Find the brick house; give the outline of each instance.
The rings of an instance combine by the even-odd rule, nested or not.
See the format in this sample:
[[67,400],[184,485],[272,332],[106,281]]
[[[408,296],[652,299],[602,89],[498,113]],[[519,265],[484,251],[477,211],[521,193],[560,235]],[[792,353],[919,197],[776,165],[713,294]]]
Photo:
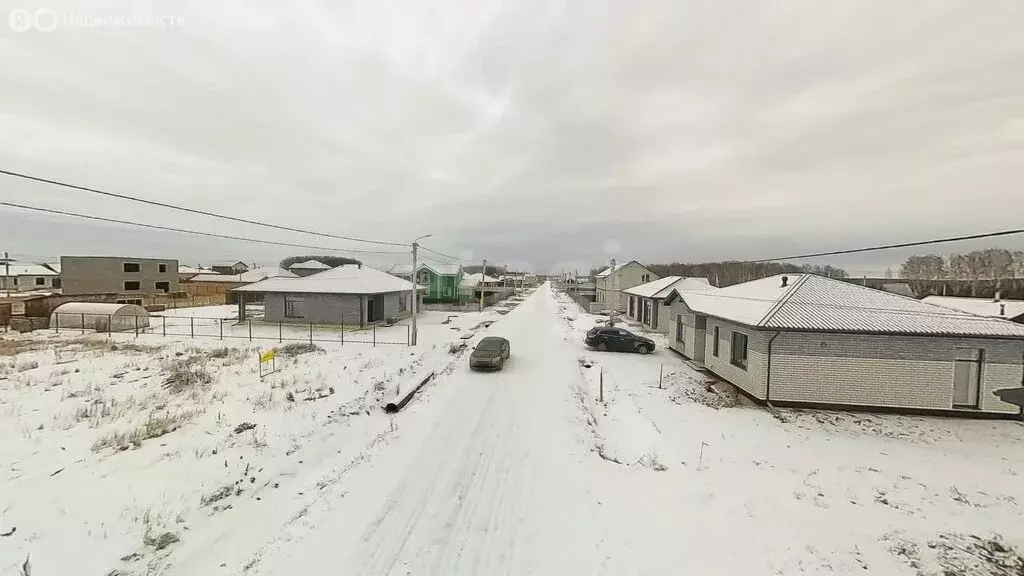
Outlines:
[[754,399],[785,405],[811,405],[1006,415],[1020,414],[1021,408],[998,399],[994,390],[1021,387],[1024,380],[1024,326],[1004,320],[983,317],[939,307],[909,298],[813,274],[777,275],[705,293],[672,293],[666,300],[671,307],[670,348],[730,382]]
[[626,298],[626,305],[625,310],[626,316],[640,323],[645,329],[656,332],[667,333],[669,328],[671,316],[671,307],[665,304],[665,299],[676,290],[680,292],[704,292],[717,290],[704,278],[673,276],[669,276],[630,288],[622,291]]
[[596,300],[593,307],[597,309],[614,309],[620,312],[626,310],[627,299],[623,292],[624,290],[659,279],[660,276],[638,262],[633,260],[627,262],[616,264],[614,270],[610,267],[598,273],[595,277]]

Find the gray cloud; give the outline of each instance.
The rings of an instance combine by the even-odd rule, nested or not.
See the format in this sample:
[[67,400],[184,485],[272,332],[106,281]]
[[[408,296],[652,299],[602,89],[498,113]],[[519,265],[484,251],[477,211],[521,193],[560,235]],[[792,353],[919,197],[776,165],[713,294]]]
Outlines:
[[[773,3],[654,0],[643,2],[351,2],[158,2],[128,8],[120,2],[91,2],[87,11],[69,0],[29,0],[23,6],[98,15],[170,14],[183,18],[184,26],[157,28],[99,28],[17,32],[0,27],[0,157],[3,167],[136,195],[335,233],[402,241],[430,232],[438,250],[550,270],[618,257],[655,261],[753,258],[1017,227],[1024,199],[1014,188],[1024,177],[1024,5],[1012,0],[911,4],[871,1]],[[14,252],[52,254],[125,251],[199,261],[212,256],[270,262],[293,251],[41,218],[0,209],[0,242]],[[342,247],[355,245],[193,217],[3,178],[0,197],[23,203],[261,238]],[[904,252],[832,259],[856,271],[877,272],[906,256]],[[1003,239],[997,244],[1022,248],[1024,240]]]

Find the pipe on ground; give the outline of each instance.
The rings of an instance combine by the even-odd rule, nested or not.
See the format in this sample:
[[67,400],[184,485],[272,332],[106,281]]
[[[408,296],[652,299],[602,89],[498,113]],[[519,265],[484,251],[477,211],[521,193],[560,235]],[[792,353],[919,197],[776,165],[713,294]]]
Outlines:
[[403,393],[401,385],[397,385],[393,388],[393,392],[389,389],[389,393],[392,397],[384,406],[385,413],[396,413],[409,403],[418,390],[424,386],[427,382],[435,376],[435,372],[431,371],[424,377],[412,386],[407,387]]

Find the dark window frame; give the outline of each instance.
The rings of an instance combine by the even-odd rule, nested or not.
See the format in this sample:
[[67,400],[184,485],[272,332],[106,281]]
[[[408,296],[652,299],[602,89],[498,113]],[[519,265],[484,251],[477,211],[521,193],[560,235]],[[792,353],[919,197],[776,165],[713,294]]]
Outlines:
[[[155,281],[154,284],[154,289],[157,291],[161,291],[165,293],[170,293],[170,281]],[[162,289],[161,285],[166,285]]]
[[[141,273],[141,264],[137,262],[122,262],[122,273]],[[129,269],[130,265],[134,267],[134,269]]]
[[[136,292],[141,290],[141,281],[135,280],[127,280],[122,282],[123,291],[128,292]],[[129,288],[129,284],[136,286],[133,288]]]
[[165,263],[160,263],[162,264],[158,264],[158,272],[161,273],[166,273],[167,271],[167,264]]
[[[747,371],[749,363],[748,351],[749,339],[747,335],[737,331],[733,331],[732,334],[730,356],[730,362],[732,365]],[[742,348],[742,356],[736,353]],[[742,346],[740,344],[741,340]]]
[[[304,312],[305,296],[292,296],[284,295],[284,318],[305,318]],[[296,311],[296,303],[298,305]]]
[[35,280],[35,285],[38,286],[45,286],[46,284],[46,279],[43,277],[36,277]]
[[719,326],[713,326],[713,337],[714,337],[712,354],[715,358],[719,356],[720,347],[719,349],[720,330]]
[[683,321],[683,315],[677,313],[676,318],[676,341],[681,343],[685,343],[684,337],[685,331],[685,325]]

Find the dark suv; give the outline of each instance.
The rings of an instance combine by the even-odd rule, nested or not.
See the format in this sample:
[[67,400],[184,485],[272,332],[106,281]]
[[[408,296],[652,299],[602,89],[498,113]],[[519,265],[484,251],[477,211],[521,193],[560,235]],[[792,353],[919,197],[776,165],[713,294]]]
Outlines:
[[655,349],[655,341],[634,334],[624,329],[616,327],[599,326],[588,331],[585,341],[587,345],[600,351],[613,351],[636,352],[642,354],[648,354]]

